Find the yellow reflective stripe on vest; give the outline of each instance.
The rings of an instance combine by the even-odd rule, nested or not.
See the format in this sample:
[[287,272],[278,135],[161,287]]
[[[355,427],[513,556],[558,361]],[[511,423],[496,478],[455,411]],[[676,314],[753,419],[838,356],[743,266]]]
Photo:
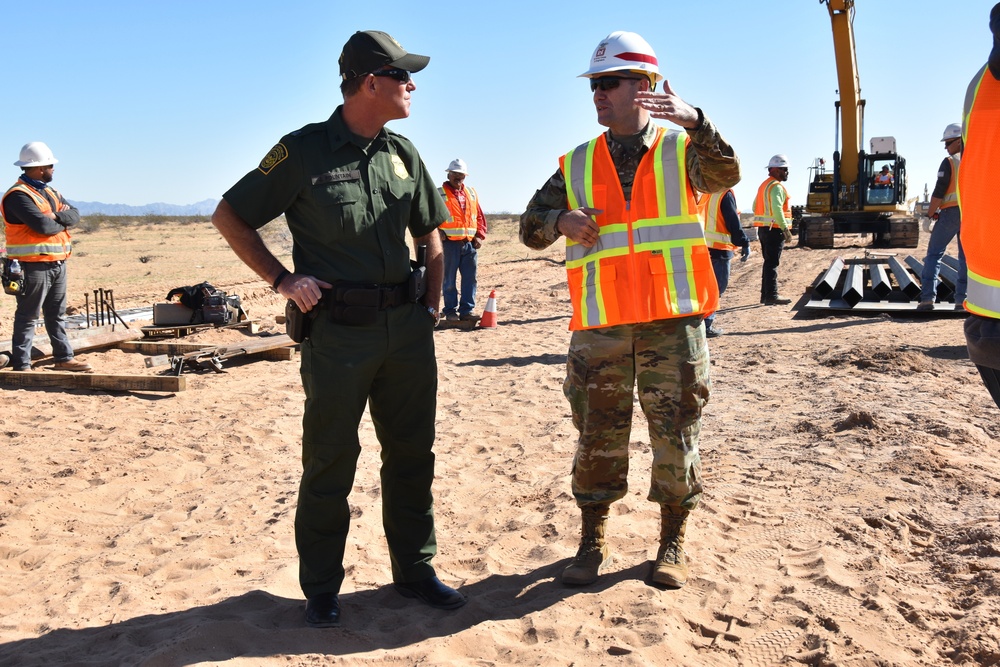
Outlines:
[[603,258],[626,255],[629,251],[629,238],[627,222],[613,225],[607,225],[602,228],[596,244],[589,248],[571,241],[567,239],[566,257],[567,263],[567,268],[576,268],[587,262],[596,261]]
[[951,162],[951,175],[949,184],[942,201],[941,209],[949,207],[958,206],[958,194],[957,190],[958,182],[958,173],[960,166],[960,158],[955,155],[949,155],[947,159]]
[[979,275],[968,269],[968,286],[966,306],[973,313],[987,317],[1000,319],[1000,281],[987,278]]
[[[567,188],[567,194],[569,209],[573,210],[582,207],[593,208],[592,185],[592,160],[597,141],[604,137],[599,137],[572,150],[567,155],[565,161],[565,169]],[[570,240],[567,236],[567,243],[576,243]]]

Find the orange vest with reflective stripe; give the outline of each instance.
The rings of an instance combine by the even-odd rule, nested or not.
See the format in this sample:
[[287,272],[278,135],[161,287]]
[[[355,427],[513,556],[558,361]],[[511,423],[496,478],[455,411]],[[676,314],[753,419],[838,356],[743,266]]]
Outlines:
[[603,210],[595,219],[599,227],[598,241],[591,249],[566,238],[566,264],[573,311],[569,330],[589,329],[710,313],[718,308],[718,290],[693,192],[687,177],[685,154],[688,136],[658,128],[657,139],[642,158],[636,172],[630,202],[626,200],[604,134],[560,157],[560,166],[566,182],[569,208],[589,207]]
[[1000,84],[985,67],[973,80],[966,97],[963,130],[964,148],[958,182],[958,198],[962,216],[960,236],[968,267],[968,290],[965,308],[976,315],[1000,319],[1000,252],[997,247],[996,165],[1000,159]]
[[465,185],[464,189],[466,202],[465,211],[462,210],[461,203],[451,188],[441,186],[439,190],[445,198],[445,202],[450,214],[450,218],[438,227],[445,233],[448,240],[455,241],[469,241],[476,237],[478,229],[478,196],[475,190]]
[[875,176],[875,183],[878,185],[891,185],[893,181],[893,174],[890,172],[886,173],[880,172]]
[[787,225],[791,220],[790,202],[787,191],[779,180],[769,176],[760,186],[755,199],[753,225],[757,227],[781,227],[771,207],[773,190],[776,186],[785,192],[783,207],[784,218]]
[[733,190],[729,190],[709,195],[703,194],[698,204],[699,210],[704,220],[705,240],[709,247],[715,249],[732,251],[737,248],[731,241],[731,236],[721,212],[721,203],[724,196]]
[[949,184],[942,200],[941,209],[958,206],[957,189],[959,168],[961,159],[959,155],[949,155],[947,159],[951,162],[951,175]]
[[[37,233],[25,224],[15,224],[8,221],[3,209],[3,203],[0,201],[0,214],[4,217],[8,257],[30,262],[48,262],[68,259],[72,250],[71,238],[68,230],[64,229],[54,235],[48,236]],[[12,193],[16,191],[23,192],[29,196],[42,213],[54,213],[68,208],[62,201],[61,195],[51,187],[47,188],[59,206],[54,212],[47,197],[19,179],[4,195],[3,201]]]

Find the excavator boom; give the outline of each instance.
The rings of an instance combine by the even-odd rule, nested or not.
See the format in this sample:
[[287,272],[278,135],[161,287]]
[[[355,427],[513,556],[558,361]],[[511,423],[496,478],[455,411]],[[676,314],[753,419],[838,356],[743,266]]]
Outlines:
[[827,4],[831,19],[840,98],[839,107],[840,126],[842,131],[841,146],[836,148],[841,151],[839,176],[841,185],[849,187],[858,183],[859,169],[859,153],[863,147],[863,112],[864,102],[860,96],[860,86],[853,29],[854,9],[854,0],[822,0]]

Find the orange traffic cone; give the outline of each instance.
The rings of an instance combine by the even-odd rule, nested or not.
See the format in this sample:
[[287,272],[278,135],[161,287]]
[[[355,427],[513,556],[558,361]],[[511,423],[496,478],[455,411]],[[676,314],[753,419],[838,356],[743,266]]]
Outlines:
[[479,322],[479,326],[482,328],[493,328],[497,327],[496,305],[496,295],[495,290],[491,290],[490,294],[485,307],[484,312]]

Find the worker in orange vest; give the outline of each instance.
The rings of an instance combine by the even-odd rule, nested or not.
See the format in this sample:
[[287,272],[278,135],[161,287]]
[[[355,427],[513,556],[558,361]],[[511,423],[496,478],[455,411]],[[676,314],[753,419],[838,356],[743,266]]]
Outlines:
[[932,311],[935,307],[936,293],[941,261],[950,242],[957,237],[959,262],[954,295],[954,309],[960,310],[967,293],[967,276],[966,259],[960,234],[961,218],[957,195],[958,176],[963,150],[962,129],[960,124],[954,123],[946,126],[941,140],[948,154],[939,167],[936,184],[928,206],[928,217],[936,221],[929,240],[921,274],[921,290],[916,311]]
[[874,178],[875,187],[881,189],[891,188],[894,181],[894,176],[890,170],[889,164],[882,165],[882,167],[880,172]]
[[[543,249],[565,236],[567,277],[572,306],[571,335],[564,389],[579,436],[572,467],[572,492],[583,517],[579,549],[560,577],[565,585],[593,584],[610,557],[606,534],[611,503],[626,496],[630,437],[635,389],[648,422],[653,461],[649,500],[659,504],[661,533],[650,581],[661,586],[680,587],[687,581],[688,568],[684,547],[687,519],[702,497],[703,485],[698,445],[701,413],[710,393],[709,360],[703,317],[717,309],[718,293],[693,190],[712,193],[732,188],[739,180],[739,159],[706,115],[680,98],[664,79],[662,93],[651,92],[662,79],[652,47],[637,33],[617,31],[600,41],[583,76],[589,80],[598,123],[609,130],[568,152],[560,160],[558,170],[532,198],[520,220],[520,238],[529,248]],[[652,123],[651,118],[663,119],[681,127],[669,131]]]
[[[699,209],[703,217],[705,228],[705,237],[717,282],[720,298],[727,289],[731,273],[731,262],[735,249],[740,248],[740,262],[745,262],[751,256],[750,241],[742,227],[734,193],[730,190],[712,194],[702,194],[699,200]],[[715,312],[705,317],[706,337],[711,338],[722,336],[723,330],[715,325]]]
[[[449,219],[438,228],[442,238],[444,262],[443,293],[444,307],[441,315],[448,321],[475,321],[479,319],[474,313],[476,303],[478,251],[486,237],[487,225],[476,190],[464,183],[469,171],[464,160],[457,158],[447,166],[447,179],[438,190],[449,209]],[[461,280],[460,293],[458,283],[459,276]]]
[[791,299],[781,296],[778,290],[778,269],[782,252],[786,243],[790,243],[793,239],[790,229],[792,221],[788,191],[782,183],[788,179],[789,165],[786,155],[778,154],[771,157],[767,166],[768,178],[759,186],[754,205],[753,225],[757,230],[763,260],[760,303],[767,305],[786,305],[791,303]]
[[965,331],[970,359],[976,366],[995,403],[1000,407],[1000,254],[996,249],[996,239],[1000,224],[995,201],[996,183],[995,169],[1000,160],[1000,2],[991,9],[989,25],[993,35],[993,47],[987,63],[974,77],[969,87],[964,107],[963,137],[965,146],[958,184],[958,199],[962,214],[961,236],[968,268],[968,291],[965,307],[970,314],[965,320]]
[[65,330],[68,276],[66,263],[72,253],[72,243],[69,228],[79,223],[80,212],[50,185],[57,160],[45,142],[30,142],[21,148],[19,160],[13,163],[22,169],[21,177],[6,192],[0,200],[0,214],[4,219],[8,260],[18,260],[24,276],[23,286],[17,294],[10,363],[15,371],[32,371],[31,354],[37,319],[41,316],[51,344],[55,370],[78,372],[92,371],[92,367],[81,358],[77,358]]

